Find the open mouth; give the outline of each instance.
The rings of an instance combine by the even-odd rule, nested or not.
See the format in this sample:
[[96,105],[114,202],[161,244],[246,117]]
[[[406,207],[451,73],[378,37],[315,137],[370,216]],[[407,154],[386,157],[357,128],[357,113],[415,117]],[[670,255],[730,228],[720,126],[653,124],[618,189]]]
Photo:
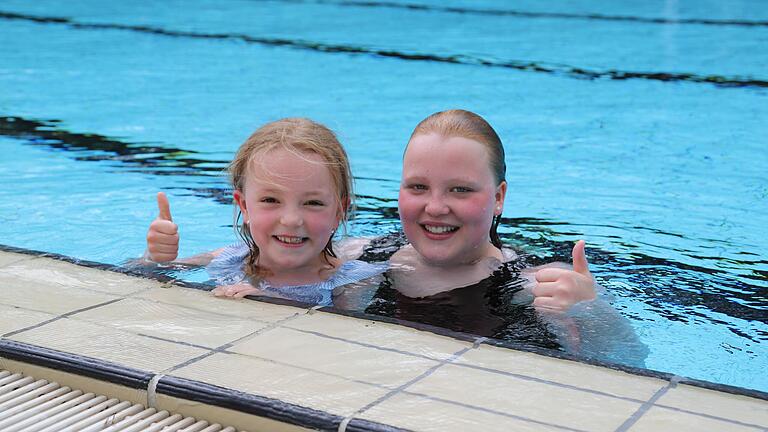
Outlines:
[[308,237],[293,236],[281,235],[276,235],[272,237],[282,243],[291,246],[297,246],[302,244],[308,241]]
[[444,235],[452,233],[458,230],[460,228],[456,226],[441,225],[439,226],[434,225],[422,224],[422,228],[426,231],[431,234],[438,235]]

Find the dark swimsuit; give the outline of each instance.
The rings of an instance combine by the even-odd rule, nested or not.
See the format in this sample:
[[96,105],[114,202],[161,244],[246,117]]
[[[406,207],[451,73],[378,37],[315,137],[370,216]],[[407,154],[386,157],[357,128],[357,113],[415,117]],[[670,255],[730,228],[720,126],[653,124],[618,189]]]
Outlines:
[[[392,282],[386,273],[371,302],[366,309],[367,313],[432,325],[455,331],[499,339],[521,345],[559,350],[563,348],[528,302],[524,304],[515,301],[516,294],[522,291],[526,280],[520,277],[520,270],[530,266],[524,255],[515,260],[505,263],[487,278],[475,284],[420,298],[407,297],[392,287]],[[407,242],[403,234],[398,232],[374,240],[368,245],[359,259],[366,261],[384,261]]]

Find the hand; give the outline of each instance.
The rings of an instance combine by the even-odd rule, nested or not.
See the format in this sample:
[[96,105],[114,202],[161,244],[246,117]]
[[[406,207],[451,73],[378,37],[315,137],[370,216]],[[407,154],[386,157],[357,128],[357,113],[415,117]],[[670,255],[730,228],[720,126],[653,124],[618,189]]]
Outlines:
[[240,284],[217,286],[212,292],[215,296],[220,297],[241,298],[247,295],[255,295],[264,293],[260,289],[256,288],[249,284],[243,283],[238,283]]
[[159,212],[158,216],[150,225],[147,236],[147,250],[146,257],[153,262],[169,262],[174,260],[178,257],[179,241],[178,227],[172,220],[168,198],[162,191],[157,194],[157,200]]
[[572,270],[560,268],[549,267],[538,270],[535,274],[536,285],[533,289],[534,299],[533,306],[562,311],[566,311],[575,304],[581,301],[594,299],[596,296],[594,279],[589,271],[588,264],[585,253],[585,241],[579,240],[572,250],[573,266]]

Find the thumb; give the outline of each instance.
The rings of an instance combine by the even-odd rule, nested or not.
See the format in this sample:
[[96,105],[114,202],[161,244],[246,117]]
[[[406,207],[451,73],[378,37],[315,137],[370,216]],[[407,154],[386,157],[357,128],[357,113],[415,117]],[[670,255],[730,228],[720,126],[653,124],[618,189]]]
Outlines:
[[590,274],[588,264],[585,253],[585,243],[583,240],[579,240],[575,245],[572,252],[573,264],[573,270],[581,274],[585,275]]
[[170,206],[169,201],[166,195],[162,192],[158,192],[157,197],[157,201],[159,212],[158,218],[165,220],[172,221],[172,218],[170,210]]

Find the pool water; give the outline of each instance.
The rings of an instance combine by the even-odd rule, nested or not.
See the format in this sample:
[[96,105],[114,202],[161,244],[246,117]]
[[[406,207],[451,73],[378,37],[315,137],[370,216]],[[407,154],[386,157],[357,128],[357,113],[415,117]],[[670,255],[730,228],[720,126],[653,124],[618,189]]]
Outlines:
[[[156,213],[154,193],[165,190],[182,235],[181,255],[190,255],[235,241],[224,168],[241,142],[261,123],[287,116],[308,116],[336,129],[349,152],[356,179],[358,214],[347,230],[353,236],[379,236],[397,229],[397,199],[402,151],[414,124],[432,112],[457,106],[480,113],[495,126],[506,146],[509,188],[501,231],[508,244],[539,256],[566,261],[573,241],[586,238],[592,271],[649,349],[647,368],[768,392],[768,245],[768,49],[768,10],[761,1],[538,2],[464,1],[269,1],[69,2],[5,0],[0,7],[0,244],[53,252],[105,263],[122,263],[143,253],[146,228]],[[205,280],[204,272],[186,275],[191,280]]]

